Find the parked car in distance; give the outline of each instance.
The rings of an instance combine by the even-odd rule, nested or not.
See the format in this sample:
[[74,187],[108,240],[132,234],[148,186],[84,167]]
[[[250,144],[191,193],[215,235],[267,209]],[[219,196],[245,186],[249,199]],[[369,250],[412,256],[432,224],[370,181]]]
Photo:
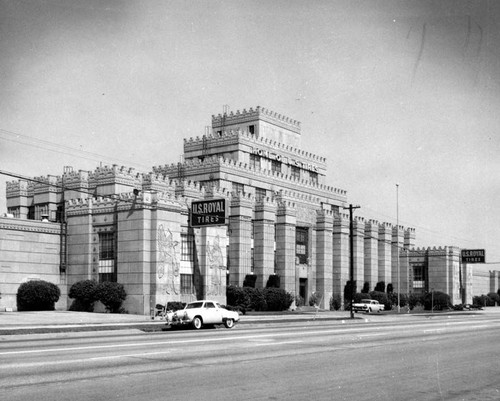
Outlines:
[[205,325],[224,324],[226,328],[232,328],[240,319],[238,312],[228,310],[215,301],[205,300],[199,300],[187,304],[184,309],[179,310],[175,312],[168,312],[166,316],[167,324],[173,326],[191,325],[193,328],[198,329]]
[[463,307],[463,309],[468,310],[483,310],[483,308],[481,306],[477,305],[469,304],[465,304]]
[[384,305],[379,303],[377,300],[369,299],[364,299],[359,303],[355,303],[353,304],[353,308],[354,312],[364,312],[368,313],[375,312],[379,313],[384,310]]

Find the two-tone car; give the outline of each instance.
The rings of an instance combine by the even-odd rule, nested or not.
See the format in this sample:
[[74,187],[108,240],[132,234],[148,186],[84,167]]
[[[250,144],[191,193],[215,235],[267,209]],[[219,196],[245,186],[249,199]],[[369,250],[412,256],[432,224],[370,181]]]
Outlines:
[[191,325],[194,329],[199,329],[206,325],[224,324],[228,328],[232,328],[240,319],[238,312],[228,310],[222,306],[217,302],[209,300],[199,300],[187,304],[184,309],[179,310],[175,312],[168,312],[166,316],[168,326],[174,326]]
[[379,313],[384,310],[384,305],[379,303],[377,300],[369,299],[364,299],[359,303],[355,303],[353,304],[353,308],[354,312],[364,312],[368,313],[375,312]]

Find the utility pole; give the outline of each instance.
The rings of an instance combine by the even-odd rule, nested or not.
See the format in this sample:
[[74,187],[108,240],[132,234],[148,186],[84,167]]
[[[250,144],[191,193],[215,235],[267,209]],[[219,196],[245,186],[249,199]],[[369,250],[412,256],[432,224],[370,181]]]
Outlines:
[[397,217],[396,238],[397,260],[397,266],[398,290],[397,295],[398,313],[400,313],[400,294],[401,290],[400,285],[400,263],[399,242],[399,184],[396,184],[396,211]]
[[353,319],[354,317],[353,307],[354,295],[354,252],[353,229],[353,209],[361,208],[358,206],[353,206],[351,203],[348,208],[344,206],[344,209],[349,209],[350,219],[350,285],[350,318]]

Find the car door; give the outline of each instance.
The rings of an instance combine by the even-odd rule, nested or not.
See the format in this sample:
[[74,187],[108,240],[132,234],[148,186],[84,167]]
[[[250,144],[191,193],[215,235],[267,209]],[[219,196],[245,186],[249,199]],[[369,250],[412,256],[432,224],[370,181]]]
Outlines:
[[205,302],[204,309],[204,323],[211,324],[215,324],[222,323],[222,318],[220,310],[217,308],[214,302],[208,301],[210,302]]

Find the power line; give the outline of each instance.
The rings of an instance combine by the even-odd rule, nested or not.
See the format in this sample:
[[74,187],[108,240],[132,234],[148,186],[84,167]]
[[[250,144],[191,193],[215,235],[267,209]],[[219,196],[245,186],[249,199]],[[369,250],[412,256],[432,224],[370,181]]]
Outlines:
[[[152,167],[137,163],[100,154],[68,146],[37,138],[32,137],[0,128],[0,135],[0,139],[24,145],[38,148],[42,148],[46,150],[66,155],[69,155],[92,161],[96,161],[109,160],[118,162],[143,168],[149,169]],[[6,135],[9,137],[2,137],[1,135]],[[34,143],[25,142],[27,141],[30,141]]]

